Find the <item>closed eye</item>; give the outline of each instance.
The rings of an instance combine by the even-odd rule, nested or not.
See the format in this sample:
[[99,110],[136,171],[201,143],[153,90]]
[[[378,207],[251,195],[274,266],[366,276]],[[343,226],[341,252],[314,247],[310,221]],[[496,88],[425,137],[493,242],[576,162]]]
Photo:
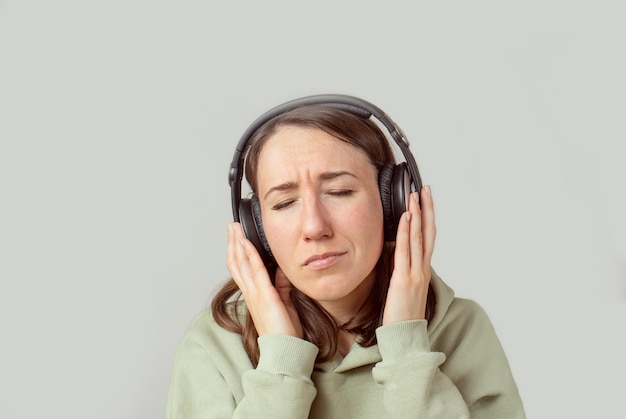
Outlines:
[[[356,191],[349,189],[338,189],[336,190],[331,190],[326,193],[329,195],[335,197],[344,197],[351,196]],[[293,199],[290,199],[279,202],[271,207],[272,210],[279,210],[284,209],[292,205],[292,204],[297,201]]]
[[332,190],[328,192],[329,195],[334,196],[349,196],[353,194],[355,192],[352,190]]
[[285,200],[287,201],[282,201],[278,203],[271,207],[272,210],[278,210],[286,208],[295,202],[294,200]]

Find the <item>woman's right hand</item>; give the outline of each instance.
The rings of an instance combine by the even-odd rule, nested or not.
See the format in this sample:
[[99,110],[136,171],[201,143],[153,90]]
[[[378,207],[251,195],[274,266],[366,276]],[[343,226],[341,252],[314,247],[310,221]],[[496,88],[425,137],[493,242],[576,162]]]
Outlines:
[[281,270],[277,267],[274,286],[258,252],[254,246],[245,236],[240,223],[233,223],[228,224],[228,244],[227,267],[236,283],[241,291],[259,336],[267,334],[283,334],[303,338],[303,333],[298,314],[292,304],[290,296],[291,283]]

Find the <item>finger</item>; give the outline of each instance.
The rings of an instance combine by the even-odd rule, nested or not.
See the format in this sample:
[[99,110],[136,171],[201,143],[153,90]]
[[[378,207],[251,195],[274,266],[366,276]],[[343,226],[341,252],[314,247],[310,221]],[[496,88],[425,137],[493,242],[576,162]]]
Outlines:
[[244,288],[242,290],[246,295],[255,291],[256,287],[254,277],[255,277],[248,254],[246,239],[237,238],[235,248],[237,269],[239,274],[239,280],[242,284]]
[[227,266],[233,279],[244,294],[246,294],[254,284],[249,266],[251,262],[246,250],[244,233],[240,223],[233,222],[228,225],[228,251]]
[[266,270],[261,258],[256,248],[245,236],[242,225],[240,223],[236,223],[235,228],[235,237],[240,245],[241,244],[244,250],[245,259],[250,265],[253,269],[258,270],[265,272]]
[[409,211],[410,209],[412,216],[410,226],[410,247],[411,267],[413,268],[420,269],[423,264],[423,248],[422,225],[421,211],[417,193],[415,192],[410,195]]
[[394,271],[397,270],[400,272],[407,272],[410,268],[410,249],[409,236],[411,219],[413,218],[410,211],[406,211],[400,218],[396,238],[394,257]]
[[260,285],[264,286],[271,285],[268,272],[257,250],[251,242],[245,238],[240,224],[235,227],[235,237],[237,241],[236,252],[238,269],[242,280],[250,290],[254,290]]
[[242,285],[239,279],[240,277],[236,260],[236,251],[237,241],[235,237],[235,223],[229,223],[227,227],[228,234],[227,249],[227,259],[226,264],[229,271],[233,279],[241,289]]
[[422,188],[421,194],[422,210],[421,209],[422,217],[423,250],[424,256],[424,262],[425,266],[430,266],[431,261],[434,250],[434,247],[436,235],[436,229],[434,207],[430,186],[426,186]]

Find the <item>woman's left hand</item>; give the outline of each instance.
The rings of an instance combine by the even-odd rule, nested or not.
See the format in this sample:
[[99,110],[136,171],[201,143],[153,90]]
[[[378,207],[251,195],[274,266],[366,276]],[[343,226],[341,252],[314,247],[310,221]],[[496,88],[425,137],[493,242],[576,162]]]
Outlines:
[[431,275],[431,260],[433,252],[436,233],[433,202],[429,186],[424,186],[421,191],[421,210],[418,201],[417,191],[410,195],[408,211],[403,214],[398,227],[394,260],[394,268],[391,278],[383,316],[383,324],[389,324],[406,320],[425,319],[426,302]]

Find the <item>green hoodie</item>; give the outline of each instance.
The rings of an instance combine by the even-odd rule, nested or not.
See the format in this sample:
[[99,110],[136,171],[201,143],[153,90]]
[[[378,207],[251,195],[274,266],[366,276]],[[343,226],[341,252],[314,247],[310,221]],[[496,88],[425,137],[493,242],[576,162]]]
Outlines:
[[315,363],[318,348],[306,340],[284,335],[264,335],[259,338],[260,358],[258,366],[254,369],[243,347],[240,335],[225,330],[216,324],[209,309],[199,314],[189,327],[177,351],[172,372],[166,419],[226,418],[283,419],[311,418],[316,419],[337,419],[482,418],[505,419],[525,418],[523,406],[506,357],[487,315],[475,302],[455,297],[453,292],[434,272],[431,280],[437,299],[436,312],[430,324],[423,320],[408,321],[382,326],[377,329],[377,345],[366,348],[355,343],[344,358],[339,354],[327,362]]

